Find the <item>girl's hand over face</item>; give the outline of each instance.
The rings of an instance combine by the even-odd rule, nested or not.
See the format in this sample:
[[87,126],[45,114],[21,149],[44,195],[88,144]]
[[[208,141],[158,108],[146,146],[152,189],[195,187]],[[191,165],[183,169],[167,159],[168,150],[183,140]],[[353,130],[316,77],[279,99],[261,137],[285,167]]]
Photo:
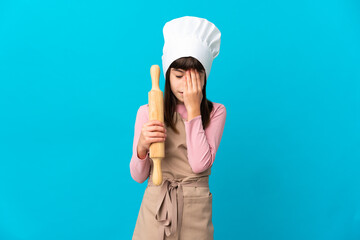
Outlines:
[[183,94],[184,104],[188,112],[195,111],[200,111],[200,106],[203,96],[200,76],[198,71],[194,69],[191,69],[186,71],[185,80],[185,85]]

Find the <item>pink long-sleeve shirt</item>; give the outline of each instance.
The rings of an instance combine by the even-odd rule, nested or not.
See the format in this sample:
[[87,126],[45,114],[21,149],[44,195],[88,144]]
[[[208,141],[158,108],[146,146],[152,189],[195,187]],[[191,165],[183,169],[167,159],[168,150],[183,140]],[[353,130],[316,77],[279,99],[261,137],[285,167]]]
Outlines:
[[[214,161],[217,150],[220,144],[224,128],[226,116],[226,110],[225,106],[219,103],[213,103],[213,109],[210,115],[210,124],[204,131],[201,116],[199,115],[187,122],[187,111],[185,105],[182,103],[176,105],[176,111],[179,112],[184,121],[185,126],[188,161],[194,173],[200,173],[211,167]],[[149,176],[150,172],[150,164],[149,151],[144,159],[139,158],[137,151],[137,146],[143,124],[149,121],[149,105],[146,104],[139,107],[136,118],[134,133],[133,148],[133,152],[130,164],[130,172],[133,179],[140,183],[144,182]]]

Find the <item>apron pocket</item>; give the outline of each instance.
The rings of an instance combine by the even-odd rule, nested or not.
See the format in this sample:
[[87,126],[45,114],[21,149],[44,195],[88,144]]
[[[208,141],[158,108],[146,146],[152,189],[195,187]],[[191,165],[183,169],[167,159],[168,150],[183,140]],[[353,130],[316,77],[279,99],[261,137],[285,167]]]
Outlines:
[[208,191],[207,195],[193,196],[184,196],[184,204],[182,225],[181,234],[180,233],[181,239],[185,239],[189,240],[194,239],[199,240],[203,239],[206,240],[213,239],[213,234],[214,230],[212,222],[212,194]]

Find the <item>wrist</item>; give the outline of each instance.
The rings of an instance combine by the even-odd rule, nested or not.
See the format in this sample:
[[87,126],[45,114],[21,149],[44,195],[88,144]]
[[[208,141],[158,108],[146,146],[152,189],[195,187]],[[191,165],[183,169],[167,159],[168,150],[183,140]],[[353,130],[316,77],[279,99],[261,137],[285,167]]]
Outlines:
[[143,159],[145,159],[147,155],[148,151],[145,149],[138,148],[137,154],[138,158]]
[[200,114],[201,110],[200,112],[200,106],[196,107],[189,107],[187,110],[188,114],[192,114],[192,115],[196,114]]
[[189,121],[194,118],[201,115],[201,113],[200,109],[195,109],[197,110],[190,110],[188,113],[188,121]]
[[148,152],[148,149],[144,147],[143,146],[141,143],[141,141],[139,141],[137,148],[137,152],[138,156],[140,159],[144,159],[146,156]]

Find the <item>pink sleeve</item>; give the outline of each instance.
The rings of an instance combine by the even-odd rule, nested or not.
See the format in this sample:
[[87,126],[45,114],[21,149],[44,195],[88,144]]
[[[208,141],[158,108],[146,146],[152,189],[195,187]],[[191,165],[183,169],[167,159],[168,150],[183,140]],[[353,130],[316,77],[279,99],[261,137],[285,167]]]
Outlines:
[[184,121],[185,125],[188,157],[189,163],[194,173],[200,173],[206,170],[211,167],[213,163],[215,158],[216,152],[220,144],[221,139],[224,128],[226,116],[226,110],[225,105],[219,104],[211,116],[210,124],[204,131],[200,115],[194,118],[189,121]]
[[150,166],[149,151],[147,154],[145,158],[143,159],[139,158],[138,154],[137,153],[137,144],[141,133],[142,125],[148,121],[148,117],[146,105],[143,105],[138,109],[136,119],[134,132],[133,149],[132,157],[130,163],[130,171],[132,178],[136,181],[140,183],[143,183],[149,176],[150,170]]

